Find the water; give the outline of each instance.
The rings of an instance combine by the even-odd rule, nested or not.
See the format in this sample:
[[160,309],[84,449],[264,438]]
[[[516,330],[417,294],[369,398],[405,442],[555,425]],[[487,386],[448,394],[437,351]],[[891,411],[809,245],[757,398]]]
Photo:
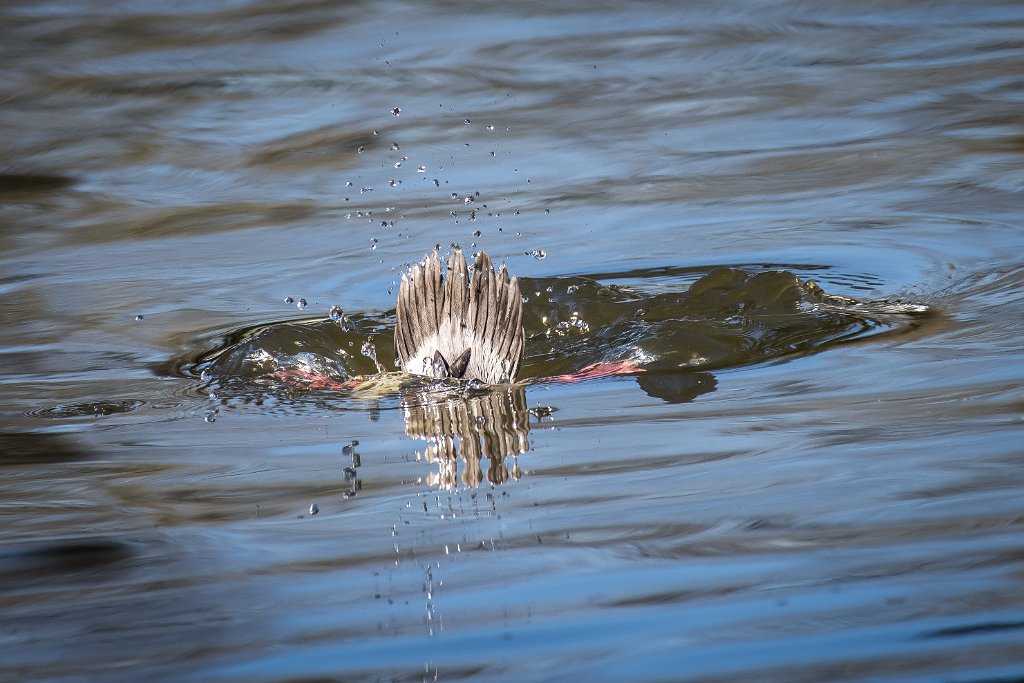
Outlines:
[[[162,6],[142,1],[113,4],[40,2],[4,8],[0,188],[0,416],[0,680],[555,680],[1008,680],[1024,677],[1024,451],[1019,444],[1024,422],[1024,225],[1024,11],[1017,3],[769,3],[519,6],[296,3]],[[311,386],[216,364],[258,334],[282,359],[339,383],[393,362],[389,342],[399,273],[434,247],[486,251],[528,285],[526,385],[508,393],[409,386],[387,375],[357,387]],[[809,286],[861,308],[814,308],[809,289],[789,308],[738,309],[743,277],[797,278],[752,288],[762,294]],[[719,309],[686,294],[703,276],[739,272]],[[554,382],[595,362],[631,361],[648,372]],[[928,309],[892,314],[886,304]]]

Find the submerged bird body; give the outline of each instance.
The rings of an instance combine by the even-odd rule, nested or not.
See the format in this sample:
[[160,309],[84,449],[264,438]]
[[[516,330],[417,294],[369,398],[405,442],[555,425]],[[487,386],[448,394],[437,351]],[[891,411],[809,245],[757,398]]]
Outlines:
[[522,300],[517,279],[509,275],[504,265],[495,273],[490,259],[483,251],[478,254],[471,276],[462,252],[455,249],[448,261],[446,278],[442,278],[440,260],[436,250],[402,277],[398,296],[395,337],[396,360],[405,372],[439,378],[476,380],[489,384],[514,383],[523,354],[524,339]]

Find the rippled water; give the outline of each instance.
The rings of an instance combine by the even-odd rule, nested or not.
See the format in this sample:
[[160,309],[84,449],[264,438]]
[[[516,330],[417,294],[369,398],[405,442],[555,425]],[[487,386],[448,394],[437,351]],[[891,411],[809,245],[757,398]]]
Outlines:
[[[0,187],[0,476],[0,679],[7,680],[624,680],[1012,680],[1024,676],[1024,264],[1024,10],[1016,3],[906,2],[522,5],[273,3],[106,4],[42,2],[3,7]],[[485,250],[523,279],[527,303],[526,385],[498,391],[430,387],[374,373],[366,340],[388,368],[398,275],[434,247]],[[565,382],[592,364],[624,361],[643,371]],[[261,349],[293,374],[244,365]],[[351,327],[329,316],[340,305]]]

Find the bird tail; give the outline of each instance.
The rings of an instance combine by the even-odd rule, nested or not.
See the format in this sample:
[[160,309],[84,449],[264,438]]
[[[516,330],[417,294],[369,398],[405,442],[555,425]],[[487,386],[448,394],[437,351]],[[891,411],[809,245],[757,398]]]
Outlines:
[[446,278],[442,278],[439,256],[436,249],[401,279],[397,304],[395,342],[397,362],[406,372],[442,378],[476,379],[488,384],[514,383],[523,356],[524,340],[522,301],[517,278],[510,276],[503,264],[496,273],[488,254],[479,252],[471,274],[461,250],[455,250],[448,261]]

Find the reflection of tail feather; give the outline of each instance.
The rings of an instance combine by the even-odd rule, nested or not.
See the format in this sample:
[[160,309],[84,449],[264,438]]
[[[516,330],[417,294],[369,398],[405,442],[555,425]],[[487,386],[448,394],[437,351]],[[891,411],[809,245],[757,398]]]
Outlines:
[[440,486],[451,489],[456,484],[456,457],[460,449],[465,468],[462,478],[466,486],[478,486],[483,480],[479,462],[485,456],[489,461],[487,480],[498,485],[508,480],[509,473],[504,463],[504,458],[527,452],[529,448],[528,436],[529,426],[524,387],[512,386],[473,397],[450,397],[439,400],[418,394],[405,404],[406,431],[408,435],[427,441],[426,458],[439,465]]

